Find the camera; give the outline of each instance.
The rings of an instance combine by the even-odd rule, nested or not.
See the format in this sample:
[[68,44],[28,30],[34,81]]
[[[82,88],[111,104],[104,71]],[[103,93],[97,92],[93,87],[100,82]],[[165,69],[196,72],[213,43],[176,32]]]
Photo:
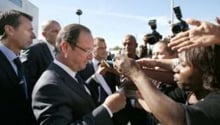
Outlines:
[[188,30],[189,28],[188,24],[183,20],[182,19],[182,15],[181,10],[179,6],[175,7],[173,9],[176,16],[179,21],[178,23],[172,25],[172,31],[174,35],[175,35],[181,32]]
[[148,24],[151,28],[152,30],[156,30],[157,26],[156,24],[156,20],[154,18],[153,20],[149,20]]
[[149,20],[148,24],[151,28],[152,29],[152,33],[147,34],[148,42],[150,44],[154,44],[162,38],[162,35],[158,32],[156,30],[157,26],[156,21],[154,18],[153,20]]

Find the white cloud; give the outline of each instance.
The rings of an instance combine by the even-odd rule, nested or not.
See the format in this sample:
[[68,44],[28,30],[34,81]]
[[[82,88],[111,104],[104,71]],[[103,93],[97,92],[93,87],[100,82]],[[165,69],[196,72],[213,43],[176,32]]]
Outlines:
[[160,25],[168,25],[169,19],[170,21],[169,17],[165,16],[156,16],[152,17],[142,16],[133,15],[125,13],[109,12],[100,11],[96,11],[88,10],[88,14],[89,13],[97,15],[102,15],[122,18],[131,19],[143,22],[146,22],[148,20],[155,19],[157,20],[157,24]]
[[[145,23],[147,21],[152,19],[156,19],[157,20],[157,24],[163,26],[167,26],[169,21],[170,21],[170,17],[166,16],[158,16],[148,17],[144,15],[139,15],[141,16],[135,15],[134,15],[126,13],[111,12],[107,12],[103,9],[95,10],[83,9],[82,7],[82,10],[84,13],[103,16],[108,16],[122,18],[130,19],[143,22]],[[75,7],[68,8],[64,7],[66,8],[58,8],[66,11],[71,11],[79,9]]]

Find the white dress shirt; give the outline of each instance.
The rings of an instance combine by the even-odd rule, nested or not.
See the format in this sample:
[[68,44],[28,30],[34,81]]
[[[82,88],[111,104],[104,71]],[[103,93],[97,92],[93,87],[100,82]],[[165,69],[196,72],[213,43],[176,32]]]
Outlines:
[[48,41],[44,41],[48,47],[53,58],[55,58],[55,53],[56,55],[55,50],[55,46],[49,43]]
[[[110,88],[102,75],[98,73],[96,73],[92,76],[96,82],[100,83],[100,84],[107,94],[110,95],[112,94],[112,92]],[[93,66],[95,70],[95,73],[98,69],[98,67],[99,61],[94,58],[93,57],[92,64],[93,62]]]

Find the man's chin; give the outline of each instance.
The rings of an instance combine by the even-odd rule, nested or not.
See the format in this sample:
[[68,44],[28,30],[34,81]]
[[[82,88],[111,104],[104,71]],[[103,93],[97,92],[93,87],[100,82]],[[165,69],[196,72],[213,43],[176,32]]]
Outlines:
[[26,49],[32,44],[24,44],[26,45],[21,45],[20,48],[21,50]]
[[84,65],[80,67],[80,70],[82,70],[86,68],[86,65]]

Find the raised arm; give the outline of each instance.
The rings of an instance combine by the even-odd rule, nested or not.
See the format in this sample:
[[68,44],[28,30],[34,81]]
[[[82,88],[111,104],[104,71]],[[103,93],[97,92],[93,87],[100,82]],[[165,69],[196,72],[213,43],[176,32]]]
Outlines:
[[185,119],[184,110],[181,104],[179,104],[174,101],[165,95],[157,89],[154,85],[150,83],[149,79],[144,72],[135,61],[132,60],[128,58],[120,56],[122,57],[116,57],[115,66],[116,68],[131,79],[137,87],[146,103],[149,107],[149,108],[156,118],[164,125],[185,125]]
[[216,44],[220,45],[220,20],[218,17],[216,20],[217,24],[218,23],[217,25],[209,22],[192,19],[188,20],[187,23],[195,27],[187,31],[180,33],[175,37],[174,37],[168,45],[169,46],[173,48],[171,49],[177,49],[179,52],[193,47],[203,46],[207,46],[211,45]]

